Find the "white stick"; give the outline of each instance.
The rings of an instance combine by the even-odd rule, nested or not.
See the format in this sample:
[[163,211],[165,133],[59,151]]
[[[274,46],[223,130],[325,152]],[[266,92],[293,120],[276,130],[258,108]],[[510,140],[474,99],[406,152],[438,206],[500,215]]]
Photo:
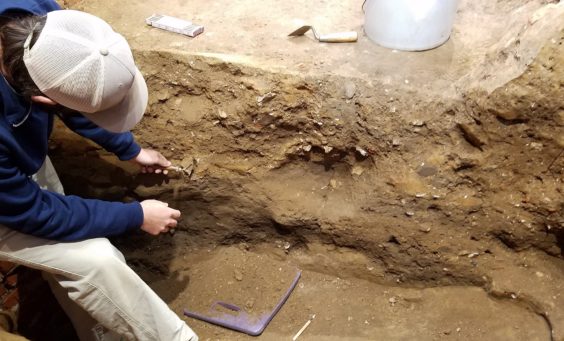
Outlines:
[[304,325],[296,334],[293,338],[292,341],[296,341],[299,337],[311,323],[312,321],[315,317],[315,315],[313,315],[311,319],[307,321]]

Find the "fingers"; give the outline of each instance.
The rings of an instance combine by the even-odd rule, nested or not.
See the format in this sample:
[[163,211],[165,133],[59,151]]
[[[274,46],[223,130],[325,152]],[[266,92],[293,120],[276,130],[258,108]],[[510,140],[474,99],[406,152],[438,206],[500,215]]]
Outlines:
[[179,218],[181,214],[180,211],[171,209],[171,218],[166,221],[166,225],[164,229],[163,228],[163,232],[168,232],[172,229],[176,228],[178,224],[177,218],[178,219]]
[[[156,168],[156,166],[160,166],[159,167],[162,165],[158,165],[154,166],[143,166],[141,169],[141,173],[151,173],[167,175],[168,174],[168,170],[163,168]],[[161,166],[164,167],[169,167],[167,166]],[[170,166],[170,162],[168,162],[169,164]]]
[[160,165],[162,167],[169,167],[171,164],[171,162],[166,159],[162,154],[157,152],[157,159],[158,157],[157,164]]
[[140,204],[143,211],[144,219],[141,229],[152,235],[158,235],[162,233],[167,233],[178,226],[178,222],[177,220],[181,215],[180,211],[169,207],[168,203],[153,199],[149,199],[141,202]]
[[148,149],[142,149],[139,154],[135,157],[134,161],[140,165],[141,165],[141,172],[146,173],[167,174],[168,172],[164,169],[168,167],[172,164],[168,159],[159,152],[154,150]]
[[[167,225],[162,228],[160,233],[167,233],[176,228],[178,224],[177,220],[173,219],[169,219],[166,223],[166,224]],[[159,234],[158,232],[157,234]]]
[[181,214],[182,213],[178,210],[174,210],[174,208],[171,213],[171,217],[175,219],[176,219],[180,218]]

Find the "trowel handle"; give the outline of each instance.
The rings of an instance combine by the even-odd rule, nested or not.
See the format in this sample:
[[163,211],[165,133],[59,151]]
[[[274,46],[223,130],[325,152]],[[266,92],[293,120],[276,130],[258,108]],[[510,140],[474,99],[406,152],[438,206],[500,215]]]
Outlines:
[[352,31],[348,32],[343,32],[333,33],[322,35],[319,36],[319,42],[335,43],[356,42],[358,38],[358,35],[356,31]]

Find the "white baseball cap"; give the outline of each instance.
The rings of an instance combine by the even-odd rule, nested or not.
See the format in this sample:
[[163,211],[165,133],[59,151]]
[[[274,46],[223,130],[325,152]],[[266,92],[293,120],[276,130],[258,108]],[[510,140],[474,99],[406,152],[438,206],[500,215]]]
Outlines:
[[82,113],[99,126],[113,132],[129,131],[140,121],[147,106],[148,92],[145,81],[136,66],[129,46],[124,37],[117,33],[103,20],[93,15],[83,12],[71,10],[60,10],[47,13],[45,26],[34,44],[30,49],[31,33],[24,45],[24,62],[32,79],[42,93],[59,104]]

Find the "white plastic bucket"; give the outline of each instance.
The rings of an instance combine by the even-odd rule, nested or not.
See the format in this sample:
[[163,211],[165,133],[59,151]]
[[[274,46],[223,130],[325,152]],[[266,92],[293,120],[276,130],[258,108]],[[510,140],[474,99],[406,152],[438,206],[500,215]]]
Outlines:
[[367,0],[364,6],[365,16],[364,29],[368,37],[375,43],[388,48],[410,51],[419,51],[431,49],[440,46],[449,39],[457,9],[458,0]]

